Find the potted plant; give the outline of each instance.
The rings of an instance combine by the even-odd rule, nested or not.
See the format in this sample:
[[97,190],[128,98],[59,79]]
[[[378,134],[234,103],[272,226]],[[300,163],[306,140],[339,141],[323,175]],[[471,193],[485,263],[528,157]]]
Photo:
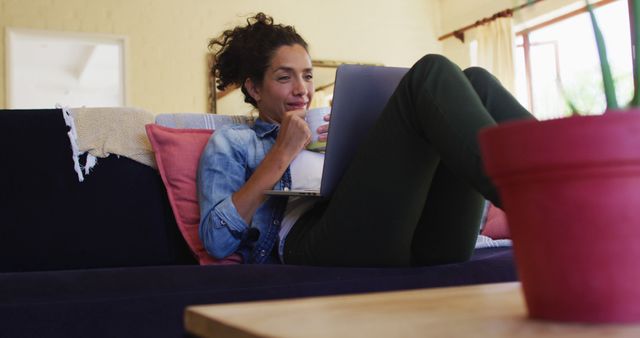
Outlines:
[[[634,58],[635,86],[634,96],[629,106],[621,108],[617,103],[602,37],[588,0],[587,1],[599,49],[608,110],[600,116],[576,116],[546,121],[516,121],[480,131],[480,144],[486,171],[498,187],[510,227],[516,263],[530,318],[599,323],[624,322],[640,322],[640,107],[640,89],[638,83],[638,59]],[[640,19],[640,0],[630,0],[633,40],[640,45],[640,29],[636,18]]]

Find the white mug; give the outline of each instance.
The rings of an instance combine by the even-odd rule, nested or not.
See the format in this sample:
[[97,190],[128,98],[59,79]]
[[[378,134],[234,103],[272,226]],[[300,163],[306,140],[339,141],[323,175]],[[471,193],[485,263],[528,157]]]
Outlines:
[[319,141],[317,129],[322,125],[329,123],[324,120],[324,116],[330,113],[330,107],[319,107],[308,110],[306,114],[305,119],[310,129],[312,134],[311,141],[307,147],[308,150],[315,151],[324,151],[326,147],[326,141]]

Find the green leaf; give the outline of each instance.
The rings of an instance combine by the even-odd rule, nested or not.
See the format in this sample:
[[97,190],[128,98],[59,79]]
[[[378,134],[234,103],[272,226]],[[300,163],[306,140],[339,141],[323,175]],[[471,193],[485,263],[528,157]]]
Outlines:
[[[634,0],[630,2],[631,4],[631,12],[632,16],[631,20],[632,30],[634,45],[636,49],[640,46],[640,0]],[[638,81],[640,81],[639,76],[640,78],[640,58],[637,57],[637,51],[634,63],[634,95],[630,105],[636,107],[640,106],[640,87]]]
[[556,80],[556,85],[566,105],[570,110],[570,116],[576,116],[580,115],[578,110],[572,100],[568,96],[560,77],[559,76]]
[[606,48],[603,36],[595,16],[593,8],[588,0],[585,0],[592,23],[594,31],[602,72],[603,82],[606,100],[607,104],[607,108],[611,110],[618,109],[618,103],[617,103],[615,87],[607,56]]

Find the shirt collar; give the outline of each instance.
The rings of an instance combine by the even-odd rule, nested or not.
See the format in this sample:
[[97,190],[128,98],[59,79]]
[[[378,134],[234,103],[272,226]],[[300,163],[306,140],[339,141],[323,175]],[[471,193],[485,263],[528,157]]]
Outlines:
[[276,124],[269,123],[259,118],[257,118],[252,128],[258,137],[263,138],[267,135],[278,131],[279,130],[279,126],[280,125]]

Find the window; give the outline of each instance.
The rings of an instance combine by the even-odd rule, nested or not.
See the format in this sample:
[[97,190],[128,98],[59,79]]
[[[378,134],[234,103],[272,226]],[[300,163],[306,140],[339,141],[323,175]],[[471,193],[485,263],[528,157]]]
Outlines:
[[[576,11],[559,18],[518,33],[516,41],[516,95],[519,101],[540,119],[547,119],[567,116],[571,113],[567,101],[572,102],[581,114],[598,114],[604,112],[606,106],[602,84],[601,71],[593,31],[588,13],[581,11]],[[633,83],[628,10],[627,0],[602,1],[595,13],[606,42],[609,60],[614,78],[619,104],[625,104],[631,99]]]

